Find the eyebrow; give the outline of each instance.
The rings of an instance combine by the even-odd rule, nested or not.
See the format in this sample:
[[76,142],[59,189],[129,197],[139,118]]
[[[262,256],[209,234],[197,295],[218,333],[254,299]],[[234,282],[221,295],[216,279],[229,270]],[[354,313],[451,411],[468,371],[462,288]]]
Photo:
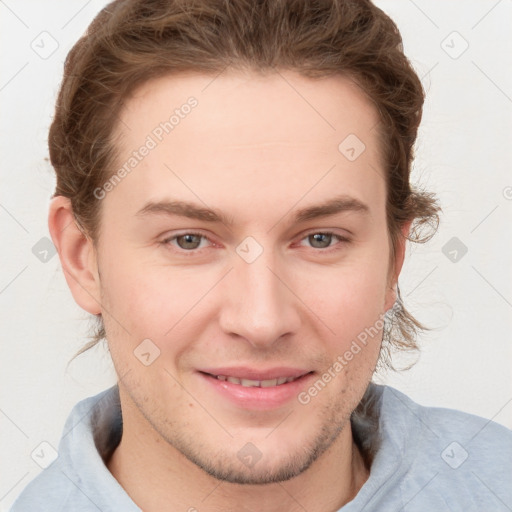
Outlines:
[[[229,226],[233,226],[233,217],[229,217],[220,211],[215,209],[206,208],[190,202],[174,200],[174,201],[162,200],[164,201],[150,202],[137,212],[136,216],[145,216],[149,214],[157,214],[174,215],[207,222],[216,223],[221,223]],[[365,215],[370,214],[370,207],[358,199],[346,195],[342,195],[331,199],[323,203],[306,207],[297,211],[294,216],[293,223],[299,223],[323,217],[331,216],[343,212],[353,212]]]

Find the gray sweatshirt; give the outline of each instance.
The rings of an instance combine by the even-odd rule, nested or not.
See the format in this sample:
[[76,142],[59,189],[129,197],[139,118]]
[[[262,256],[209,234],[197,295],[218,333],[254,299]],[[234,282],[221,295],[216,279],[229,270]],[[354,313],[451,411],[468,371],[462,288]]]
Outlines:
[[[366,511],[393,512],[416,512],[469,511],[490,512],[512,510],[512,431],[489,420],[455,410],[420,406],[394,388],[371,383],[365,395],[363,407],[358,407],[351,420],[354,437],[371,461],[370,476],[353,500],[341,508],[342,512]],[[109,512],[131,512],[140,511],[103,463],[119,443],[122,432],[122,424],[118,386],[77,403],[68,417],[60,443],[56,460],[29,483],[11,508],[11,512],[61,511],[82,512],[96,511]]]

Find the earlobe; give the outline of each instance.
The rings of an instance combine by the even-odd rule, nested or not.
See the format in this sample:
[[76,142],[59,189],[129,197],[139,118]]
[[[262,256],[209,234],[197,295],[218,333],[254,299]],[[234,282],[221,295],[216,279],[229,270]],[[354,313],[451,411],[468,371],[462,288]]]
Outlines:
[[407,222],[402,226],[401,231],[401,236],[399,240],[398,245],[395,263],[395,282],[397,281],[403,265],[405,257],[406,248],[406,244],[410,231],[412,220]]
[[386,295],[385,308],[386,311],[392,308],[397,298],[398,293],[397,291],[398,283],[398,278],[402,269],[405,257],[406,244],[410,231],[412,221],[408,221],[402,226],[400,239],[398,241],[396,251],[394,264],[391,269],[389,287]]
[[101,313],[100,299],[100,285],[97,267],[96,251],[91,240],[79,229],[74,218],[70,200],[62,196],[57,196],[51,200],[48,220],[49,230],[54,244],[58,252],[62,268],[68,285],[77,304],[89,313],[96,315]]

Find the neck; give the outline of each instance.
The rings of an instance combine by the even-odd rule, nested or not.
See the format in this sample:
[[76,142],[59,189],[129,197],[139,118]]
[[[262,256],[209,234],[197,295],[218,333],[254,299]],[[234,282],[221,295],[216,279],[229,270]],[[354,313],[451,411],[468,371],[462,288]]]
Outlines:
[[349,419],[335,442],[301,475],[286,481],[263,485],[240,485],[217,480],[192,463],[158,434],[139,413],[135,406],[122,401],[123,405],[123,435],[120,443],[107,463],[107,467],[134,502],[146,512],[166,510],[199,510],[203,512],[214,512],[232,509],[240,512],[257,510],[297,512],[301,511],[316,512],[335,511],[353,499],[369,476],[361,454],[353,438]]

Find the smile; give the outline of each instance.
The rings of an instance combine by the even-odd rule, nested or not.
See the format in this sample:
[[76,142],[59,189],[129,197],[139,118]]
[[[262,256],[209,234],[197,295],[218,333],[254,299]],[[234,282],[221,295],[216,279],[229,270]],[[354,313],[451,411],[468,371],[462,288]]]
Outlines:
[[240,385],[244,387],[272,387],[281,385],[295,380],[301,377],[280,377],[275,379],[261,380],[256,380],[240,378],[230,376],[218,375],[212,375],[219,380],[223,381],[227,381],[231,383]]

